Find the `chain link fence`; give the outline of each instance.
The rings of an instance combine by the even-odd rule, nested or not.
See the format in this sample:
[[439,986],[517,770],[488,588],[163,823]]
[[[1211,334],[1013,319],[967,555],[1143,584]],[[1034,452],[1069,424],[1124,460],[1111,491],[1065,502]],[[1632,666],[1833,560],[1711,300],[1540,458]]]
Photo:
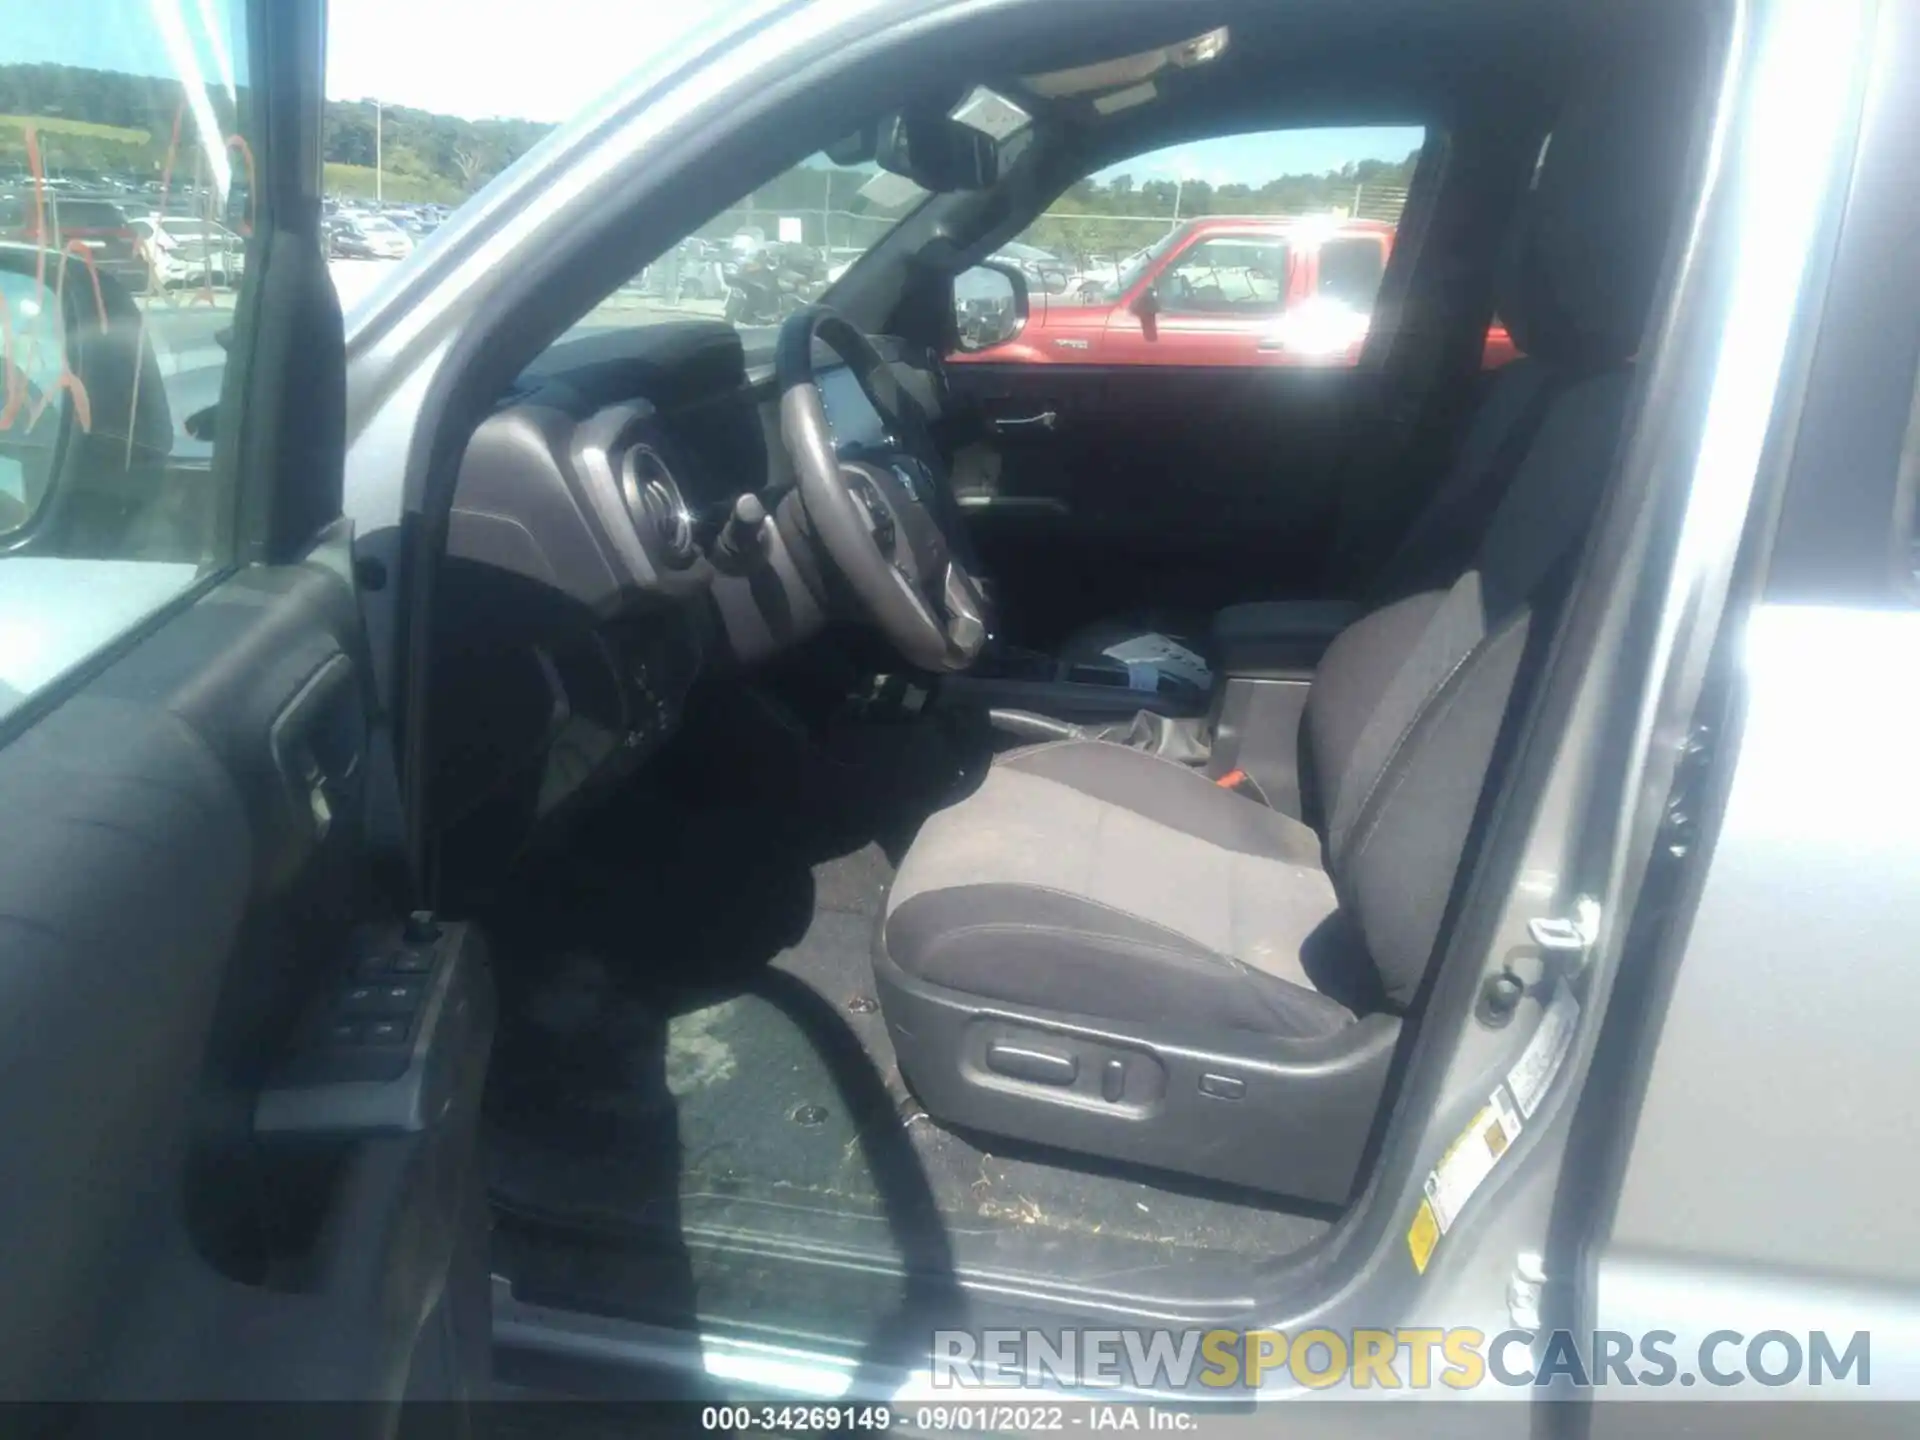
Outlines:
[[[898,223],[898,214],[857,213],[836,208],[736,206],[718,214],[690,237],[699,244],[681,245],[623,286],[627,296],[703,308],[724,298],[725,286],[714,267],[725,258],[736,236],[747,236],[758,242],[791,241],[814,251],[827,275],[864,253]],[[1081,277],[1107,277],[1129,257],[1163,239],[1173,228],[1202,216],[1190,214],[1092,214],[1050,210],[1036,219],[1018,239],[1049,253],[1057,263],[1038,262],[1039,279],[1050,292],[1061,293]],[[1315,212],[1397,223],[1407,200],[1404,186],[1355,184],[1350,195]],[[1283,221],[1307,218],[1302,214],[1278,213],[1259,217]]]
[[[1055,255],[1069,273],[1099,273],[1158,242],[1176,227],[1207,215],[1116,215],[1048,211],[1036,219],[1018,239]],[[1397,224],[1407,202],[1404,186],[1356,186],[1347,202],[1315,210],[1312,214],[1344,216]],[[1306,213],[1282,212],[1263,214],[1241,210],[1219,212],[1222,217],[1291,221],[1309,218]]]

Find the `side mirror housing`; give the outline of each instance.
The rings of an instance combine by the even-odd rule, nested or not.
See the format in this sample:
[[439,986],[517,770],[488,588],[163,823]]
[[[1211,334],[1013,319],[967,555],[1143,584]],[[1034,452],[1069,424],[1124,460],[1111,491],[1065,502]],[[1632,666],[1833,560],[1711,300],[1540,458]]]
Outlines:
[[150,499],[155,487],[147,468],[166,459],[174,444],[168,395],[141,312],[130,293],[114,277],[59,251],[0,246],[0,306],[4,306],[7,342],[0,356],[0,538],[30,531],[37,553],[64,553],[75,542],[76,506],[102,496],[108,504]]
[[84,390],[70,363],[65,296],[55,289],[54,277],[61,265],[58,257],[49,253],[45,276],[37,276],[24,264],[31,252],[0,252],[0,318],[5,318],[4,353],[0,353],[0,537],[22,529],[37,515],[52,484],[65,434],[73,419],[75,391],[79,390],[85,410]]
[[1160,298],[1155,290],[1150,287],[1141,291],[1128,308],[1140,322],[1144,338],[1150,342],[1157,339],[1157,319],[1163,308]]
[[1025,276],[1016,267],[998,261],[986,261],[954,276],[952,292],[956,350],[974,354],[1012,341],[1022,332],[1029,316],[1029,292]]

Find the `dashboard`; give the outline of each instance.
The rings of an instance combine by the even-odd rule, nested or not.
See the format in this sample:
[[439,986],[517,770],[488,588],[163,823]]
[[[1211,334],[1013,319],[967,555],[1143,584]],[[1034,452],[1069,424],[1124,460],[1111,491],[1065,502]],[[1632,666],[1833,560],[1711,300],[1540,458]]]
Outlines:
[[[671,739],[701,678],[765,662],[823,629],[835,595],[812,536],[779,432],[777,395],[769,367],[750,367],[737,333],[728,325],[693,320],[610,331],[556,344],[515,382],[476,429],[463,457],[451,518],[434,647],[430,805],[436,829],[457,828],[476,818],[534,830],[617,783]],[[816,373],[837,445],[882,445],[886,427],[852,372],[823,360]],[[890,352],[903,381],[930,406],[939,395],[937,363],[905,361]],[[757,497],[767,519],[751,525],[732,519],[745,495]]]

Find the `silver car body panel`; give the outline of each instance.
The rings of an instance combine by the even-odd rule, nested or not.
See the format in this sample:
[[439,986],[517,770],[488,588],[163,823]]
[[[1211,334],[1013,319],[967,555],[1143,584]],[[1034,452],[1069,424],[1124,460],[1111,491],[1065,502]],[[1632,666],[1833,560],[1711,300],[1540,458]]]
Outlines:
[[1731,792],[1653,1060],[1611,1235],[1595,1266],[1595,1318],[1604,1329],[1676,1331],[1684,1352],[1714,1330],[1871,1332],[1875,1396],[1920,1399],[1920,1065],[1913,1032],[1920,976],[1920,613],[1766,605],[1752,615],[1741,649],[1746,717]]

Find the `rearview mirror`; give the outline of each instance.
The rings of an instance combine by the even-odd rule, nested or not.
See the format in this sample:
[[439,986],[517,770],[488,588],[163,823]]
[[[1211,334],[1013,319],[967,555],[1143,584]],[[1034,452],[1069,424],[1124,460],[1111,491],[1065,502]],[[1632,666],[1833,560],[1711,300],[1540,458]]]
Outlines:
[[1016,268],[989,260],[954,277],[953,300],[957,349],[963,353],[976,353],[1010,342],[1022,332],[1028,317],[1028,292],[1024,277]]
[[870,122],[851,134],[825,147],[823,153],[835,166],[856,167],[874,162],[878,145],[879,125]]
[[890,117],[880,125],[874,159],[880,168],[905,177],[929,192],[938,193],[987,189],[995,183],[998,173],[998,150],[991,137],[940,112],[919,111]]

